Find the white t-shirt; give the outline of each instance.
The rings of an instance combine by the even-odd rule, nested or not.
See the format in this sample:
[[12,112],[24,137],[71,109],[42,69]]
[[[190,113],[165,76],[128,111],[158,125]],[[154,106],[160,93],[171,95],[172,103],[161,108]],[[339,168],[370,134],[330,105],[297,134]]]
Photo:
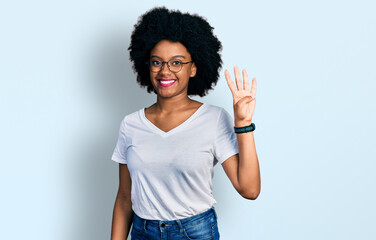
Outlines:
[[131,192],[132,209],[141,218],[153,220],[174,220],[189,217],[204,212],[212,207],[216,202],[212,193],[212,186],[213,168],[217,162],[222,163],[231,156],[238,153],[237,139],[234,130],[234,124],[231,116],[221,107],[203,103],[192,116],[175,128],[167,132],[162,131],[145,117],[144,108],[125,116],[121,124],[117,143],[111,159],[119,163],[127,164],[132,181]]

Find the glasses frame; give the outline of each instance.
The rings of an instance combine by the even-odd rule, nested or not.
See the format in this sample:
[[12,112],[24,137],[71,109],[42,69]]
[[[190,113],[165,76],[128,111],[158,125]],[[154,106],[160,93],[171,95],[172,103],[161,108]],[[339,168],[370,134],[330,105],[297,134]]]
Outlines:
[[[172,71],[170,68],[169,61],[172,61],[173,59],[166,62],[167,61],[159,61],[163,64],[162,65],[159,71],[152,71],[150,65],[150,60],[146,62],[145,62],[148,66],[149,70],[152,72],[157,73],[163,70],[164,64],[165,63],[167,64],[168,68],[171,72],[176,73],[180,72],[182,69],[184,64],[187,64],[193,62],[192,60],[188,62],[183,62],[179,60],[175,60],[175,61],[179,61],[182,64],[180,70],[178,71]],[[160,60],[155,60],[158,61]]]

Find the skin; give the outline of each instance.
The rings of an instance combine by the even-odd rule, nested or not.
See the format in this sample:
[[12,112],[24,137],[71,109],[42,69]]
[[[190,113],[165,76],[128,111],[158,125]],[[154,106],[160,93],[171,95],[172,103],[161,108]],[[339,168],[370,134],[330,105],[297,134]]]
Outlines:
[[[155,73],[150,71],[150,78],[154,88],[157,93],[157,102],[145,109],[145,116],[156,126],[163,131],[167,132],[181,124],[191,116],[203,103],[192,100],[187,96],[189,78],[196,74],[197,68],[194,63],[183,64],[182,70],[177,73],[171,72],[165,63],[161,72]],[[253,132],[237,134],[239,153],[228,158],[222,165],[223,168],[234,187],[240,195],[247,199],[256,199],[260,192],[260,173]],[[234,116],[235,126],[239,127],[252,124],[252,117],[255,109],[256,83],[256,79],[253,77],[251,91],[249,91],[249,85],[247,73],[243,69],[243,85],[238,68],[234,68],[236,84],[232,81],[229,71],[225,70],[225,75],[227,83],[232,93],[233,98]],[[132,221],[133,214],[131,200],[131,178],[126,164],[119,164],[119,188],[114,207],[111,240],[120,239],[124,240],[128,236]],[[187,62],[192,60],[191,55],[181,43],[167,40],[163,40],[155,45],[151,52],[150,57],[165,61],[175,59]],[[159,86],[158,79],[175,79],[176,81],[172,86],[168,87]]]
[[[202,103],[190,99],[187,94],[188,90],[188,84],[190,77],[192,77],[196,74],[197,68],[194,63],[189,63],[183,65],[181,70],[177,73],[171,72],[167,66],[167,64],[164,64],[163,69],[157,73],[150,71],[150,78],[153,86],[157,93],[157,101],[145,110],[145,115],[152,123],[163,131],[167,132],[172,129],[178,126],[191,116],[202,104]],[[167,61],[174,59],[184,62],[188,62],[192,60],[191,56],[185,46],[178,42],[172,42],[168,40],[163,40],[155,45],[150,54],[151,58],[163,61]],[[158,79],[173,79],[177,81],[170,87],[163,87],[158,83]]]
[[[261,189],[261,181],[259,165],[255,145],[253,132],[249,132],[247,133],[237,134],[237,138],[239,153],[228,158],[222,165],[223,168],[233,185],[240,195],[247,199],[254,200],[258,197]],[[256,100],[256,89],[257,83],[255,78],[252,79],[252,84],[251,91],[249,91],[249,84],[247,72],[243,68],[243,85],[239,70],[236,66],[234,68],[236,84],[234,84],[228,71],[225,69],[225,77],[233,97],[233,103],[235,127],[241,127],[250,125],[252,122],[252,118],[254,113]]]

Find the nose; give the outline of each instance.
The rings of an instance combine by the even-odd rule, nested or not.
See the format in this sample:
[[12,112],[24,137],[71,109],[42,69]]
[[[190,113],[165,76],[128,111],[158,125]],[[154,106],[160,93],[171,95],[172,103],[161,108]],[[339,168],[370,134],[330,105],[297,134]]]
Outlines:
[[[163,73],[161,74],[166,73],[171,73],[171,72],[168,66],[168,62],[162,62],[162,70],[161,68],[160,73]],[[165,63],[166,65],[167,66],[164,65]]]

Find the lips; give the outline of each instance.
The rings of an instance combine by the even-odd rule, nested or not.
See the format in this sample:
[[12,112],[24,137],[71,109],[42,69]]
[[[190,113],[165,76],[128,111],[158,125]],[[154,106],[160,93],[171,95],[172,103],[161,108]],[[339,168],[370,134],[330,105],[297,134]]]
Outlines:
[[174,84],[176,81],[175,79],[158,79],[158,82],[160,86],[164,87],[168,87]]

